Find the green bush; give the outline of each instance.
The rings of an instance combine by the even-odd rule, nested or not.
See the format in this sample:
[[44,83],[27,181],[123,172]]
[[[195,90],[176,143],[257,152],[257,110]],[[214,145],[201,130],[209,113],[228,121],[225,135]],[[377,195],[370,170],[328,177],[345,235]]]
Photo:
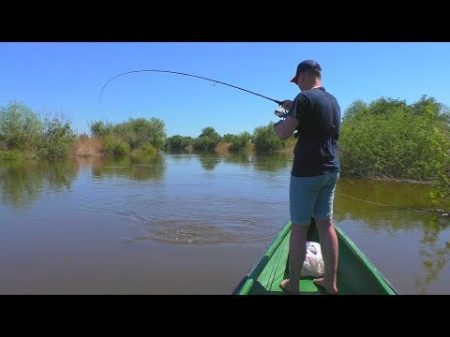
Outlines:
[[146,144],[150,144],[157,149],[163,149],[165,145],[166,139],[165,127],[164,122],[156,118],[152,118],[148,120],[144,118],[140,118],[136,119],[130,119],[126,122],[121,123],[114,125],[110,123],[106,123],[99,121],[93,122],[90,126],[91,132],[93,136],[103,137],[110,136],[114,136],[121,139],[124,142],[128,144],[131,149],[136,149]]
[[0,149],[0,161],[18,162],[23,160],[23,158],[22,154],[18,150],[2,151]]
[[103,140],[103,153],[108,156],[114,155],[121,156],[122,156],[129,153],[130,151],[130,146],[124,141],[119,137],[112,135],[108,135],[104,137],[103,136],[102,142]]
[[39,151],[39,156],[46,159],[54,160],[68,158],[72,145],[76,138],[76,136],[72,130],[70,124],[59,119],[55,118],[52,119],[46,118],[44,124],[44,132],[42,140],[41,147]]
[[[36,158],[36,154],[43,158],[55,160],[56,159],[66,158],[69,154],[75,135],[69,123],[56,118],[51,119],[47,118],[42,122],[38,115],[33,112],[27,107],[21,103],[13,102],[5,108],[0,108],[0,141],[2,150],[19,150],[22,157],[31,158]],[[17,154],[13,152],[5,156],[9,158],[16,158]]]
[[0,108],[0,141],[9,149],[29,150],[38,148],[41,141],[43,130],[43,125],[37,114],[32,111],[28,107],[21,103],[16,102],[12,102],[5,108]]
[[285,145],[285,142],[278,138],[274,130],[273,124],[271,121],[267,126],[255,128],[253,135],[253,140],[255,144],[255,149],[257,153],[269,153],[279,151],[283,149]]
[[342,174],[369,177],[388,177],[404,179],[429,180],[435,180],[442,171],[449,156],[448,150],[450,146],[449,127],[442,114],[442,106],[433,99],[424,96],[415,104],[409,105],[401,101],[383,98],[375,101],[368,106],[358,101],[354,103],[344,114],[340,141]]
[[96,137],[103,137],[107,135],[109,135],[113,133],[113,125],[110,123],[105,123],[101,121],[97,121],[92,123],[91,122],[90,128],[92,135]]
[[228,134],[230,133],[226,134],[222,137],[222,141],[223,141],[227,143],[231,143],[236,140],[237,136],[233,134]]
[[131,156],[134,158],[142,158],[151,157],[157,155],[158,151],[150,144],[145,144],[135,149],[131,152]]
[[219,142],[218,141],[207,136],[203,136],[205,137],[200,137],[194,140],[192,145],[194,150],[199,151],[206,152],[210,152],[214,151],[215,148]]
[[436,208],[443,209],[448,212],[450,212],[450,162],[446,169],[441,172],[438,177],[436,183],[434,190],[431,192],[431,196]]
[[164,122],[158,119],[154,118],[147,120],[143,118],[136,119],[131,119],[127,122],[119,124],[113,127],[113,134],[122,138],[126,142],[127,142],[132,149],[136,148],[145,144],[149,144],[158,149],[162,149],[165,144],[166,136]]
[[185,150],[191,145],[193,141],[191,137],[187,137],[179,135],[174,135],[174,136],[167,138],[166,145],[166,149],[169,151],[181,151]]
[[252,135],[248,132],[243,132],[238,135],[233,137],[231,141],[231,145],[230,146],[229,151],[236,152],[245,150],[245,149],[247,145],[252,139]]

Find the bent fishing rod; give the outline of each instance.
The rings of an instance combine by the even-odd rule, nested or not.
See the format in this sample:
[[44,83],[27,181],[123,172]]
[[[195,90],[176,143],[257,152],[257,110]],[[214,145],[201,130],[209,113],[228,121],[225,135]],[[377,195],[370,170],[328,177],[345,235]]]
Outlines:
[[217,83],[247,92],[254,95],[267,99],[276,103],[280,106],[284,103],[282,101],[276,100],[258,93],[230,84],[217,80],[201,76],[185,73],[173,71],[166,70],[150,69],[143,69],[141,70],[135,70],[122,73],[113,77],[106,82],[103,86],[100,92],[99,99],[100,100],[104,90],[107,85],[115,79],[122,76],[129,74],[143,72],[152,72],[167,73],[180,75],[192,77],[212,82]]

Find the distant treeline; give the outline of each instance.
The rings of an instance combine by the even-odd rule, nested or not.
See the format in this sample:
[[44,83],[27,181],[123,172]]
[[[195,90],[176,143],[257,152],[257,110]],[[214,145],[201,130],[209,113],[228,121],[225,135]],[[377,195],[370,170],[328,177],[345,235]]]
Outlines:
[[257,153],[269,153],[283,150],[289,142],[279,140],[273,129],[273,123],[255,129],[253,133],[245,132],[236,135],[232,134],[226,134],[221,137],[212,126],[204,127],[197,138],[175,135],[167,138],[164,121],[156,118],[147,119],[139,118],[116,124],[100,121],[95,121],[90,124],[91,135],[82,134],[77,136],[68,121],[64,121],[62,117],[42,118],[25,105],[18,102],[12,102],[8,106],[0,108],[0,160],[16,160],[36,158],[55,160],[64,159],[71,155],[87,155],[96,154],[121,156],[129,154],[133,156],[148,155],[154,155],[162,151],[184,151],[211,152],[216,150],[221,143],[226,145],[226,151],[237,152],[254,149]]
[[[95,121],[90,124],[91,135],[76,135],[69,123],[60,118],[41,118],[22,103],[14,102],[0,109],[0,160],[19,160],[26,158],[62,159],[72,155],[129,155],[133,157],[152,156],[156,155],[161,151],[177,152],[181,151],[206,152],[216,151],[220,149],[233,152],[252,151],[258,153],[291,152],[296,140],[292,138],[283,142],[274,134],[273,123],[253,129],[252,133],[248,132],[220,135],[212,126],[204,127],[197,138],[178,135],[167,137],[164,122],[156,118],[147,119],[139,118],[116,124]],[[438,199],[450,199],[450,114],[448,108],[431,97],[424,96],[411,105],[399,99],[381,98],[368,104],[357,100],[344,112],[340,140],[340,155],[343,175],[352,176],[392,178],[439,182],[434,196]]]
[[211,126],[203,128],[199,136],[195,138],[187,136],[177,135],[166,137],[164,126],[164,122],[155,118],[148,120],[140,118],[141,119],[131,119],[127,122],[114,125],[110,123],[105,123],[98,121],[91,124],[91,132],[93,137],[103,138],[104,148],[108,153],[123,154],[128,151],[144,145],[150,145],[156,149],[173,152],[187,151],[204,152],[211,152],[216,150],[220,143],[227,143],[227,151],[238,152],[247,150],[253,147],[257,153],[265,153],[276,152],[285,148],[287,142],[279,139],[276,135],[273,129],[273,123],[270,123],[266,126],[256,128],[252,134],[246,131],[236,135],[232,134],[226,134],[222,136]]

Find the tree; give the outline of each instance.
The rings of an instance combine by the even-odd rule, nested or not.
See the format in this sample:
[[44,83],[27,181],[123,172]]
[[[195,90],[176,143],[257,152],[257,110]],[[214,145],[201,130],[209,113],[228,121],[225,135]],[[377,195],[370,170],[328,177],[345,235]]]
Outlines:
[[68,157],[71,147],[76,137],[68,122],[64,122],[60,119],[56,118],[51,119],[46,117],[42,144],[42,146],[39,152],[41,156],[47,159],[53,160],[62,159]]
[[169,151],[178,151],[185,150],[188,146],[192,144],[192,138],[179,135],[174,135],[174,136],[167,138],[166,146]]
[[204,128],[203,128],[201,133],[199,137],[209,137],[213,139],[219,139],[221,138],[219,134],[217,133],[213,127],[206,127]]
[[221,136],[217,133],[213,127],[207,127],[203,128],[201,133],[199,137],[193,141],[193,147],[195,150],[202,151],[213,151],[221,139]]
[[376,115],[380,115],[385,116],[390,114],[396,111],[407,111],[408,107],[406,101],[390,98],[383,97],[376,100],[369,104],[368,109],[371,114]]
[[39,117],[29,108],[22,103],[12,102],[5,108],[0,108],[0,140],[5,144],[8,149],[17,149],[24,150],[35,149],[40,145],[43,129],[43,125]]

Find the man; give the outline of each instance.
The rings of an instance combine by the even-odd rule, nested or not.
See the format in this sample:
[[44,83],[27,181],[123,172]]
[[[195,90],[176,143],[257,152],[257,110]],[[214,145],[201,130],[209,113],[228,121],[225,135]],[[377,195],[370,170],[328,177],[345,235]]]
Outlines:
[[314,217],[319,232],[325,269],[324,277],[313,281],[316,285],[322,287],[330,294],[337,294],[338,239],[332,222],[334,194],[339,175],[339,165],[337,140],[339,135],[341,114],[339,105],[335,97],[326,91],[321,82],[321,67],[316,61],[308,60],[299,63],[295,76],[291,81],[297,85],[301,91],[293,101],[285,100],[282,105],[288,112],[286,118],[274,125],[275,133],[282,139],[288,139],[296,129],[299,136],[294,151],[294,159],[290,182],[290,214],[292,225],[289,252],[289,277],[281,282],[280,287],[291,294],[300,294],[299,284],[301,271],[305,257],[307,233],[311,218]]

